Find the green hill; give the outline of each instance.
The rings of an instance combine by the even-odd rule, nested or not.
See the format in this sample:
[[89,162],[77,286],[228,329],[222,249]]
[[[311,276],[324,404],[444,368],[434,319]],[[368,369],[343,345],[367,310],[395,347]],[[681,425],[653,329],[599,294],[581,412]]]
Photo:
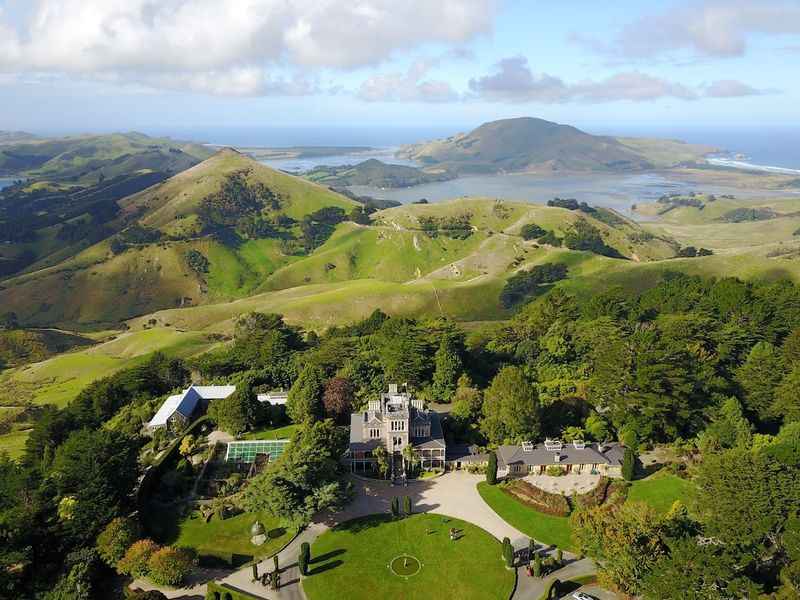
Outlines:
[[398,155],[418,161],[428,170],[443,171],[459,174],[546,170],[591,171],[617,171],[649,169],[658,166],[670,166],[691,159],[698,159],[712,149],[671,141],[664,145],[658,141],[627,138],[623,141],[613,137],[591,135],[574,127],[528,117],[491,121],[466,134],[461,134],[444,139],[406,146],[401,149]]
[[13,329],[15,330],[0,330],[0,368],[17,366],[32,362],[38,362],[76,347],[91,345],[95,343],[90,339],[77,335],[53,329],[31,330]]
[[[161,183],[120,201],[121,210],[116,219],[119,233],[94,244],[62,262],[8,279],[0,284],[0,306],[17,313],[22,324],[40,326],[60,323],[75,327],[100,328],[165,307],[193,305],[241,297],[253,292],[275,270],[312,252],[336,227],[325,219],[342,219],[357,203],[310,182],[270,169],[232,150],[222,150],[204,162]],[[325,209],[336,209],[332,217]]]
[[202,145],[163,138],[154,138],[138,133],[119,133],[106,135],[92,135],[58,138],[12,139],[15,143],[3,144],[0,148],[0,176],[13,176],[52,181],[82,183],[91,182],[142,169],[150,169],[160,171],[178,172],[210,156],[213,152]]
[[332,166],[319,166],[302,174],[308,179],[329,186],[348,186],[361,185],[385,188],[400,188],[451,179],[454,177],[446,173],[427,173],[417,168],[403,165],[385,163],[376,159],[370,159],[354,165]]

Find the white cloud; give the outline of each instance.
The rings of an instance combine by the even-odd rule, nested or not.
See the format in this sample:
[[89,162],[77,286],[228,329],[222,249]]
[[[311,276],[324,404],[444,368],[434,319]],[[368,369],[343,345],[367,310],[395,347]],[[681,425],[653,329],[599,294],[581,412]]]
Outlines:
[[719,80],[704,86],[695,87],[657,77],[638,71],[621,72],[599,80],[589,79],[573,83],[569,83],[556,76],[545,73],[534,73],[524,56],[514,56],[502,60],[495,64],[491,74],[469,80],[469,87],[473,97],[489,101],[555,103],[577,102],[590,104],[621,101],[643,102],[666,98],[693,100],[703,97],[736,97],[767,93],[735,80]]
[[623,100],[638,101],[645,101],[668,97],[690,100],[699,96],[696,92],[681,84],[658,78],[637,71],[620,73],[599,81],[587,80],[570,84],[558,77],[544,73],[534,73],[529,66],[526,57],[516,56],[501,60],[495,66],[491,74],[470,80],[469,87],[472,93],[481,99],[498,101],[517,102],[563,103],[568,102],[603,103]]
[[745,53],[752,38],[757,35],[780,36],[800,36],[800,4],[795,0],[707,0],[686,2],[661,12],[644,16],[623,27],[615,38],[609,42],[575,33],[569,39],[599,53],[628,59],[653,58],[667,54],[684,51],[696,56],[727,57],[739,56]]
[[438,60],[418,60],[413,63],[406,73],[390,73],[373,76],[362,83],[357,93],[360,99],[370,102],[445,102],[457,100],[459,96],[455,90],[446,81],[424,79],[429,70],[437,64]]
[[303,88],[287,72],[354,68],[379,64],[399,52],[434,42],[457,46],[491,30],[496,0],[403,0],[361,0],[350,2],[326,0],[36,0],[28,22],[11,24],[0,12],[0,71],[28,73],[38,72],[65,73],[78,77],[116,76],[121,81],[145,82],[170,88],[185,84],[188,89],[218,93],[296,93]]
[[761,95],[776,92],[773,90],[764,90],[758,89],[737,80],[718,80],[712,82],[705,87],[705,95],[709,97],[722,98],[740,97],[747,96]]

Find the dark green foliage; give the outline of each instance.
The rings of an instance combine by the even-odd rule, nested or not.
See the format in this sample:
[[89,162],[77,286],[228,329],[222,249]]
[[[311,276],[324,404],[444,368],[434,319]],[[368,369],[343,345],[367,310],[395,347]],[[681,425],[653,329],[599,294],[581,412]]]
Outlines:
[[216,400],[209,405],[208,415],[217,425],[219,429],[235,436],[256,426],[260,420],[261,412],[261,407],[249,382],[245,381],[238,385],[236,391],[227,398]]
[[533,576],[538,577],[542,577],[542,560],[540,552],[536,552],[532,555],[534,556],[533,563]]
[[311,423],[307,422],[296,432],[289,447],[266,471],[253,478],[245,489],[244,504],[251,511],[266,510],[290,524],[304,524],[318,511],[335,507],[341,504],[347,495],[347,490],[339,479],[340,459],[347,446],[347,433],[329,420]]
[[540,244],[549,245],[555,247],[561,247],[563,243],[563,239],[558,237],[553,231],[548,231],[542,236],[537,240]]
[[202,200],[199,211],[200,218],[205,232],[211,233],[222,227],[235,227],[243,218],[256,214],[266,207],[275,209],[280,207],[280,197],[261,182],[252,183],[248,182],[249,170],[242,170],[230,174],[223,182],[219,190],[209,195]]
[[561,548],[557,548],[556,556],[556,560],[559,565],[563,565],[563,551]]
[[626,258],[619,251],[612,247],[607,245],[603,240],[599,230],[584,219],[579,219],[573,225],[565,234],[564,239],[564,245],[568,248],[574,250],[588,251],[597,254],[613,258]]
[[531,240],[540,238],[545,235],[547,231],[538,225],[534,223],[529,223],[524,225],[521,229],[520,233],[524,240]]
[[308,575],[308,565],[311,560],[311,553],[310,546],[308,542],[302,542],[298,558],[298,564],[301,575],[306,576]]
[[345,220],[346,217],[343,209],[336,207],[324,207],[304,217],[300,224],[303,245],[306,252],[311,252],[323,244],[333,233],[337,224]]
[[293,421],[298,423],[310,420],[316,420],[322,418],[324,413],[323,398],[326,383],[328,378],[324,370],[315,364],[308,364],[300,373],[297,379],[290,389],[287,404],[287,413]]
[[546,263],[541,265],[537,265],[528,270],[521,271],[510,277],[506,282],[500,296],[500,303],[505,308],[509,308],[537,294],[541,286],[554,283],[567,277],[567,266],[562,263]]
[[138,224],[134,224],[122,231],[118,236],[121,241],[128,245],[144,245],[157,242],[161,239],[162,233],[158,230],[146,227]]
[[391,498],[390,506],[390,510],[393,517],[398,518],[401,514],[400,503],[400,499],[397,495]]
[[489,452],[487,468],[486,469],[486,482],[490,485],[495,485],[497,482],[497,458],[495,452],[491,451],[493,452]]
[[632,481],[635,475],[635,468],[636,458],[633,449],[629,447],[626,447],[624,452],[622,468],[621,469],[623,478],[627,481]]
[[204,254],[195,249],[192,249],[186,252],[185,259],[190,269],[201,275],[206,274],[209,272],[210,263]]
[[465,239],[472,235],[473,231],[471,224],[472,215],[469,213],[461,213],[461,214],[445,217],[426,216],[421,214],[418,218],[421,228],[430,238],[436,238],[439,234],[455,239]]
[[505,443],[508,439],[517,441],[537,439],[540,429],[539,403],[536,390],[526,377],[522,369],[512,366],[503,368],[492,381],[490,387],[486,390],[483,406],[484,417],[481,423],[481,430],[492,443]]
[[434,400],[438,402],[450,402],[455,392],[458,379],[462,373],[463,366],[460,354],[461,344],[451,336],[444,336],[434,357],[435,363],[432,384],[432,395]]
[[130,507],[130,495],[138,476],[137,466],[138,442],[118,433],[104,430],[81,430],[74,433],[58,448],[51,468],[55,481],[58,498],[73,496],[77,503],[71,518],[64,523],[64,527],[74,539],[84,542],[93,542],[101,527]]
[[390,382],[417,384],[424,380],[430,364],[426,359],[425,348],[428,342],[423,332],[413,320],[401,318],[393,318],[383,323],[380,329],[375,336],[377,350],[386,380]]
[[411,496],[403,496],[403,511],[405,515],[409,516],[413,513],[412,506],[412,500]]

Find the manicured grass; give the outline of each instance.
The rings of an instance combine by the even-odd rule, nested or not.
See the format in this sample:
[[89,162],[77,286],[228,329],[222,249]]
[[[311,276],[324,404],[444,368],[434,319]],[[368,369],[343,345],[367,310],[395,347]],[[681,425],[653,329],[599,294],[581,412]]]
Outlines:
[[647,478],[633,482],[627,496],[627,501],[643,501],[650,505],[661,514],[666,514],[677,499],[685,504],[690,493],[693,484],[689,481],[680,478],[674,475],[661,471]]
[[[303,588],[309,600],[369,600],[380,599],[427,600],[443,598],[457,598],[461,600],[507,600],[514,586],[515,576],[501,561],[501,544],[485,531],[469,523],[432,514],[420,514],[396,521],[387,515],[374,515],[344,523],[320,536],[312,546],[312,559],[308,576],[303,579]],[[420,571],[406,579],[391,572],[389,566],[393,559],[404,554],[412,556],[422,564]],[[451,527],[460,531],[461,538],[453,542],[447,533]]]
[[485,502],[505,521],[523,533],[542,543],[553,545],[566,550],[574,550],[571,538],[571,531],[568,517],[560,517],[548,515],[538,512],[516,500],[503,491],[501,485],[491,486],[484,482],[479,482],[478,487],[479,493]]
[[[177,546],[194,548],[201,556],[206,552],[217,554],[231,553],[235,555],[262,557],[272,555],[287,543],[295,533],[282,527],[277,519],[264,512],[256,513],[245,513],[220,521],[216,515],[207,523],[197,514],[183,518],[175,511],[166,511],[160,520],[163,531],[160,542]],[[250,528],[258,519],[270,535],[268,540],[262,546],[255,546],[250,541]]]
[[249,432],[243,435],[241,439],[248,440],[275,440],[290,439],[299,426],[295,424],[290,424],[282,427],[274,428],[267,428]]

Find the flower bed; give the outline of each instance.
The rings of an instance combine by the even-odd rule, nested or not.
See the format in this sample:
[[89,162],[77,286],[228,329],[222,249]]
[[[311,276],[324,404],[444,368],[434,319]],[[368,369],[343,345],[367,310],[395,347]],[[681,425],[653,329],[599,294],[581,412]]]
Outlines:
[[562,495],[549,493],[523,480],[516,480],[502,486],[503,491],[518,500],[540,512],[555,516],[569,516],[571,509],[568,500]]

